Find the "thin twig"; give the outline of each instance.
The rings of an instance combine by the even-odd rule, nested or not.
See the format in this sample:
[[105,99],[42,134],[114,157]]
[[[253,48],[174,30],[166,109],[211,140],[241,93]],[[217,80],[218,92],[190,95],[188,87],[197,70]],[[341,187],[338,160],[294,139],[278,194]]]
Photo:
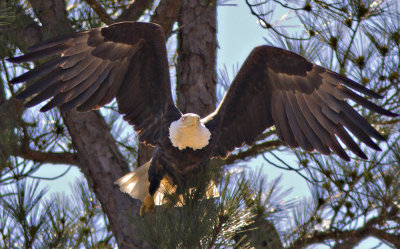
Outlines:
[[284,143],[279,140],[271,140],[273,141],[268,141],[258,144],[253,145],[252,147],[247,150],[238,152],[239,153],[229,155],[224,161],[225,166],[226,165],[230,165],[235,163],[236,161],[241,160],[248,160],[259,155],[261,153],[266,151],[267,150],[271,150],[276,148],[283,144]]
[[255,6],[248,1],[250,0],[246,0],[246,3],[248,6],[252,15],[253,15],[263,22],[266,25],[260,25],[265,29],[269,29],[280,36],[290,40],[294,40],[301,41],[309,40],[311,37],[300,38],[292,37],[289,36],[283,33],[278,31],[277,29],[273,27],[273,25],[269,23],[262,17],[253,10],[253,6]]
[[47,180],[55,180],[60,178],[67,174],[72,167],[73,166],[69,166],[64,172],[54,177],[46,177],[32,176],[30,175],[29,177],[34,179]]

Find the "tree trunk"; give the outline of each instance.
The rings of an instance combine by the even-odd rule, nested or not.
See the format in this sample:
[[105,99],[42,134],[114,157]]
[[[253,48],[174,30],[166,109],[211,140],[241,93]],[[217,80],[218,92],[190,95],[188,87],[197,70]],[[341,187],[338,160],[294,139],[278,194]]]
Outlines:
[[216,26],[216,0],[186,0],[182,6],[178,21],[179,26],[178,41],[177,85],[177,107],[184,113],[195,113],[204,116],[214,111],[216,103],[216,55],[217,51]]
[[109,128],[102,117],[98,112],[79,113],[74,111],[74,112],[61,113],[71,136],[74,147],[77,151],[79,159],[80,168],[84,174],[91,188],[95,193],[109,219],[113,233],[115,236],[120,249],[127,248],[144,248],[145,244],[136,235],[136,228],[131,218],[137,217],[141,205],[139,200],[133,199],[120,191],[118,186],[113,182],[129,171],[128,165],[119,151],[114,139],[109,132]]

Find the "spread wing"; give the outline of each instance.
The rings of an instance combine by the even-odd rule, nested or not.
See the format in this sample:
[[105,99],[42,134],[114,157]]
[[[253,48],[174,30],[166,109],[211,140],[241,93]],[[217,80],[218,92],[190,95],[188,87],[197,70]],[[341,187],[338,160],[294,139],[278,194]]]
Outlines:
[[44,58],[53,58],[47,62],[13,79],[12,83],[24,82],[33,80],[35,81],[17,96],[21,98],[27,98],[33,96],[26,105],[28,107],[33,106],[47,99],[52,98],[40,111],[46,111],[58,106],[62,110],[67,111],[75,108],[79,111],[89,111],[99,108],[116,97],[119,111],[130,124],[134,125],[135,130],[139,132],[139,140],[155,145],[157,141],[157,135],[165,119],[177,120],[180,116],[180,111],[174,106],[171,94],[168,64],[165,46],[165,39],[161,27],[155,24],[149,23],[121,22],[102,28],[98,28],[57,38],[31,47],[29,53],[21,56],[7,59],[11,62],[17,63],[37,60]]
[[216,138],[215,156],[226,156],[228,152],[245,143],[251,145],[260,134],[267,128],[275,125],[278,137],[292,147],[300,147],[308,151],[316,150],[324,154],[336,153],[345,160],[349,160],[348,156],[337,139],[338,138],[353,152],[358,156],[365,159],[367,157],[349,134],[348,131],[368,146],[376,150],[381,150],[371,138],[385,140],[380,134],[345,101],[350,99],[371,110],[387,116],[395,116],[397,115],[378,106],[354,92],[362,93],[371,98],[381,98],[377,94],[357,83],[343,76],[312,63],[297,54],[278,48],[267,46],[260,46],[253,50],[238,73],[216,111],[203,120]]

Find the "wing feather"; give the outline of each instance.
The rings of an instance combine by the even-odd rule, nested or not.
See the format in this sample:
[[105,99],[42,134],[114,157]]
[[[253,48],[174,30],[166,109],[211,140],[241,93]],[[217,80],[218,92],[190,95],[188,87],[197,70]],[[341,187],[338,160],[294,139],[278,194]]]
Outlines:
[[55,58],[51,60],[27,72],[11,80],[11,83],[19,83],[29,81],[34,79],[45,74],[47,74],[58,68],[60,64],[64,62],[67,58]]
[[[59,92],[61,91],[64,86],[64,82],[60,81],[58,81],[53,84],[42,91],[42,90],[24,105],[28,108],[36,105],[54,96]],[[31,96],[34,94],[30,94],[26,96]]]
[[[76,77],[78,81],[83,79],[92,71],[90,71],[98,63],[102,61],[96,58],[92,58],[91,56],[87,56],[87,57],[75,64],[74,66],[63,71],[62,78],[66,83],[67,84],[69,84],[69,80],[70,80]],[[88,67],[92,64],[92,68]]]
[[26,98],[33,95],[38,93],[43,90],[49,87],[59,81],[59,77],[58,77],[61,72],[61,69],[57,69],[52,72],[38,80],[19,93],[18,98]]
[[283,141],[286,141],[290,146],[295,147],[299,147],[298,143],[295,138],[288,122],[288,121],[284,106],[283,99],[282,97],[277,96],[277,100],[276,101],[271,103],[275,107],[276,113],[273,113],[275,116],[274,120],[279,122],[279,127],[282,132],[283,137]]
[[125,118],[138,131],[140,140],[153,145],[158,143],[156,134],[160,134],[159,129],[166,129],[171,121],[179,119],[181,115],[178,109],[174,105],[171,94],[168,64],[165,46],[165,39],[161,27],[151,23],[123,22],[100,28],[94,29],[53,39],[31,47],[28,53],[24,55],[7,59],[11,62],[25,62],[44,58],[55,57],[49,61],[13,79],[12,83],[24,82],[33,80],[35,81],[18,96],[22,98],[33,97],[27,102],[27,106],[33,106],[47,99],[52,98],[40,111],[46,111],[58,106],[62,111],[68,111],[76,108],[79,111],[88,111],[96,109],[116,98],[120,113],[125,114]]
[[[347,161],[350,160],[350,159],[347,154],[340,145],[337,141],[334,135],[335,133],[341,138],[341,140],[344,135],[336,133],[336,129],[336,127],[334,123],[323,114],[321,107],[319,103],[315,98],[311,97],[307,98],[305,95],[304,99],[306,103],[314,118],[317,120],[318,124],[322,126],[329,135],[330,139],[323,141],[328,141],[328,144],[330,148],[342,158]],[[349,147],[352,151],[355,150],[360,150],[358,146],[356,145],[357,148]],[[314,94],[310,95],[313,96]],[[348,146],[347,142],[346,145]]]
[[33,61],[48,57],[61,52],[67,48],[67,45],[65,44],[60,44],[53,47],[46,48],[42,50],[38,51],[32,52],[26,55],[16,57],[9,59],[9,61],[15,63],[19,63]]
[[235,78],[216,111],[205,118],[206,124],[212,132],[215,145],[215,151],[214,156],[226,156],[229,151],[244,144],[252,144],[262,132],[270,126],[275,125],[278,137],[292,147],[300,147],[308,151],[317,150],[324,154],[336,153],[345,160],[351,160],[336,138],[338,138],[354,153],[363,159],[367,158],[359,146],[348,133],[348,131],[365,144],[376,150],[380,150],[379,146],[371,139],[384,140],[383,136],[378,132],[356,111],[345,101],[349,99],[360,105],[378,113],[388,116],[397,116],[397,115],[375,104],[354,92],[362,93],[371,98],[382,98],[379,95],[359,84],[341,75],[310,62],[298,55],[285,50],[268,46],[261,46],[254,49],[247,59]]
[[[77,110],[83,112],[98,109],[102,106],[108,103],[113,99],[116,94],[115,90],[113,91],[109,89],[112,85],[114,89],[118,89],[120,87],[121,81],[117,82],[118,81],[112,81],[114,78],[114,74],[121,74],[125,67],[113,68],[116,67],[116,63],[109,63],[103,71],[98,80],[102,81],[102,87],[98,88],[88,99],[77,107]],[[113,75],[109,76],[112,72]],[[105,98],[108,101],[104,101]]]
[[[313,133],[309,132],[308,136],[314,136],[318,137],[318,141],[316,142],[316,146],[315,148],[320,152],[324,154],[329,154],[330,152],[329,146],[334,144],[330,135],[321,125],[316,119],[310,110],[304,98],[302,93],[296,92],[295,96],[296,100],[297,101],[292,101],[293,103],[298,105],[299,109],[296,110],[297,113],[299,113],[299,118],[303,117],[300,114],[304,114],[305,121],[309,126]],[[323,141],[327,142],[329,144],[324,144]]]
[[[85,73],[78,76],[80,79],[76,85],[68,85],[63,87],[62,91],[58,94],[47,104],[40,110],[45,111],[52,109],[57,106],[61,106],[64,111],[70,110],[76,106],[81,102],[72,101],[80,95],[89,88],[94,90],[98,88],[104,79],[104,75],[103,71],[107,63],[99,61],[100,65],[97,65],[97,63],[92,63],[90,68],[87,68]],[[66,108],[68,106],[71,108]],[[84,101],[85,99],[81,100]]]
[[[88,35],[88,31],[81,31],[83,32],[79,32],[71,34],[67,34],[56,37],[37,44],[30,47],[28,49],[29,52],[35,52],[40,50],[44,50],[48,48],[57,46],[61,44],[70,44],[73,42],[71,41],[84,40],[86,40],[81,38]],[[10,58],[9,61],[13,59],[14,58]],[[25,56],[27,55],[22,55]]]
[[290,101],[287,95],[287,92],[282,92],[282,98],[284,103],[285,111],[289,125],[300,147],[308,151],[312,151],[313,149],[312,145],[310,144],[308,140],[305,136],[301,128],[301,126],[297,121],[296,116],[290,104]]
[[[63,57],[68,57],[75,58],[72,56],[77,56],[78,54],[83,55],[81,54],[88,55],[86,54],[90,51],[93,51],[94,48],[90,46],[88,46],[87,41],[87,39],[90,37],[88,36],[84,37],[81,37],[82,40],[75,41],[72,46],[67,47],[67,48],[60,53]],[[84,40],[82,39],[87,38]]]
[[302,111],[299,105],[301,105],[300,104],[297,99],[295,93],[287,92],[288,99],[291,107],[295,115],[296,120],[299,125],[299,126],[307,140],[310,142],[310,148],[311,152],[314,148],[324,154],[329,154],[329,150],[321,141],[318,135],[314,133],[314,132],[307,120],[306,121],[305,115]]
[[[64,69],[65,70],[73,67],[78,63],[82,61],[88,56],[86,52],[88,51],[85,51],[81,53],[78,53],[73,56],[72,55],[67,57],[68,56],[63,56],[63,58],[68,58],[68,60],[66,60],[62,63],[60,64],[60,68]],[[92,48],[90,48],[86,50],[92,50]]]

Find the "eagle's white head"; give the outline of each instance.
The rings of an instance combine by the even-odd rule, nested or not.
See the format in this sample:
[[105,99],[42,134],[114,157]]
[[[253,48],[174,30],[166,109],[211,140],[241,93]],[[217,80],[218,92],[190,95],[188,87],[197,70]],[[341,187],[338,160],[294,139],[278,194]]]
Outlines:
[[169,137],[173,145],[181,150],[182,150],[188,147],[194,150],[203,148],[208,145],[211,134],[207,128],[202,122],[199,115],[191,113],[187,113],[182,116],[179,120],[172,122],[169,128]]

